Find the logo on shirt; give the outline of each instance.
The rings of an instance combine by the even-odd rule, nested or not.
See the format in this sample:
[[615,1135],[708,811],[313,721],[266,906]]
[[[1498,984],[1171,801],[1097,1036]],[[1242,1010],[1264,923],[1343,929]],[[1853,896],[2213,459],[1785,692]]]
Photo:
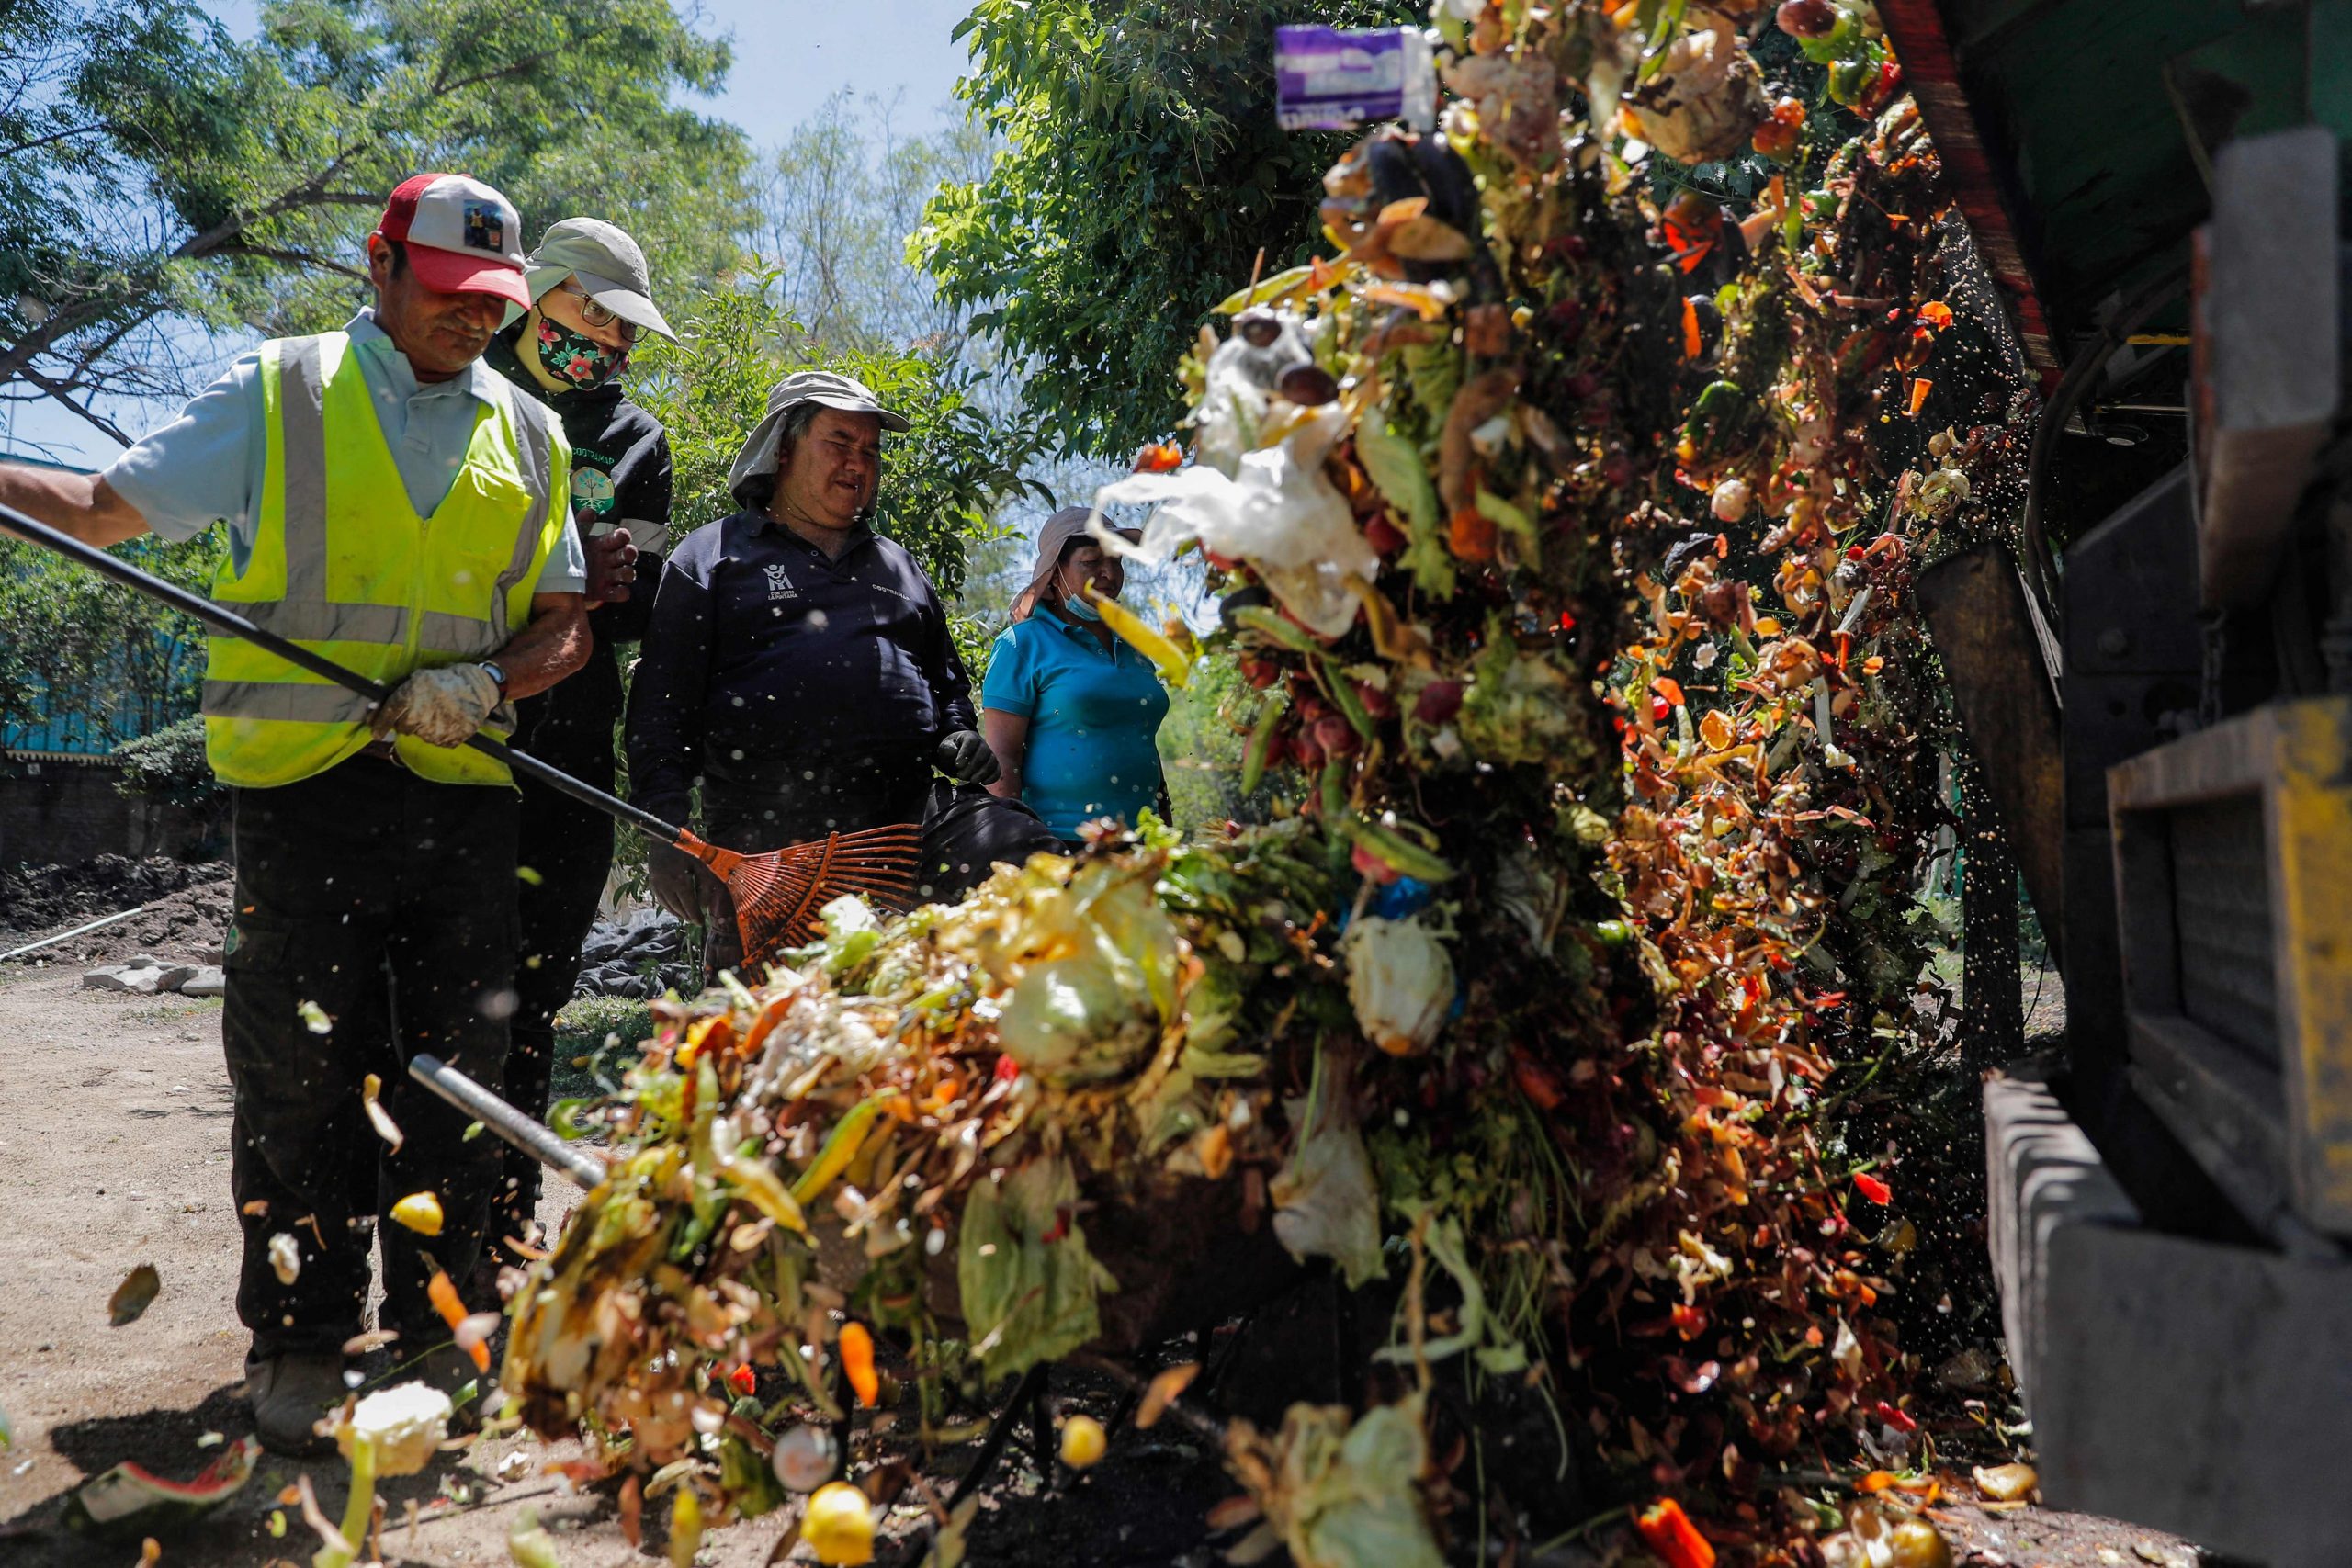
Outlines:
[[571,477],[571,491],[575,516],[600,518],[613,510],[616,497],[616,488],[609,474],[582,464],[579,452],[575,451],[573,467]]
[[770,601],[785,600],[797,597],[797,592],[789,581],[786,566],[781,564],[771,564],[764,568],[768,587],[768,596]]

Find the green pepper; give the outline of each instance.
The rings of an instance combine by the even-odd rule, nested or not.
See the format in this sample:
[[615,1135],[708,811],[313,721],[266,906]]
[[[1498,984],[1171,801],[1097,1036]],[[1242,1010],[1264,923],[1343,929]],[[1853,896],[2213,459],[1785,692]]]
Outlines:
[[1334,822],[1340,820],[1346,811],[1346,784],[1349,768],[1349,759],[1335,756],[1326,759],[1320,780],[1321,808],[1326,821]]
[[1348,818],[1343,828],[1351,840],[1402,874],[1424,882],[1442,882],[1454,875],[1453,868],[1442,859],[1408,838],[1360,815]]
[[1234,611],[1231,617],[1236,623],[1283,647],[1306,655],[1319,657],[1323,649],[1309,632],[1273,610],[1261,605],[1249,605]]
[[1369,744],[1375,739],[1375,726],[1352,682],[1343,671],[1332,671],[1320,683],[1362,740]]
[[845,1114],[826,1139],[813,1162],[794,1182],[790,1194],[797,1204],[806,1207],[846,1168],[863,1143],[866,1132],[880,1111],[887,1096],[875,1096],[861,1101]]

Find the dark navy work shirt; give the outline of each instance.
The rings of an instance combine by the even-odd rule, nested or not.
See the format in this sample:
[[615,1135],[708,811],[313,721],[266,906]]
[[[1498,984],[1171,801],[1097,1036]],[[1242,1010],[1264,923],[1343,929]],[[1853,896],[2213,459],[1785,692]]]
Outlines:
[[902,547],[863,529],[835,561],[763,513],[743,511],[689,533],[663,565],[629,698],[626,742],[634,799],[675,822],[698,776],[742,788],[798,787],[802,779],[831,780],[836,789],[930,777],[929,759],[942,735],[977,728],[968,675],[952,643],[945,609],[922,569]]

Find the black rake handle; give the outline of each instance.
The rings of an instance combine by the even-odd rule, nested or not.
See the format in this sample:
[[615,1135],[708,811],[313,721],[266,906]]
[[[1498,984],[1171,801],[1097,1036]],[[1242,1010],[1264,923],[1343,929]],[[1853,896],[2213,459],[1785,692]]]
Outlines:
[[[379,707],[393,694],[389,688],[251,622],[216,604],[155,576],[9,506],[0,503],[0,530],[38,544],[192,616],[218,631],[255,645],[304,670],[360,694]],[[532,757],[513,750],[492,736],[477,731],[465,744],[556,790],[675,846],[683,837],[681,829],[645,811]]]

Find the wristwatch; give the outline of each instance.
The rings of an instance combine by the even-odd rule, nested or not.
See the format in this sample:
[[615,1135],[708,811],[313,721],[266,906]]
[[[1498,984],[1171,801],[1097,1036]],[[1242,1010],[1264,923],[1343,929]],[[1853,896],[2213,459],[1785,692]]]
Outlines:
[[493,660],[482,660],[480,665],[494,680],[502,700],[508,696],[508,677],[501,665]]

